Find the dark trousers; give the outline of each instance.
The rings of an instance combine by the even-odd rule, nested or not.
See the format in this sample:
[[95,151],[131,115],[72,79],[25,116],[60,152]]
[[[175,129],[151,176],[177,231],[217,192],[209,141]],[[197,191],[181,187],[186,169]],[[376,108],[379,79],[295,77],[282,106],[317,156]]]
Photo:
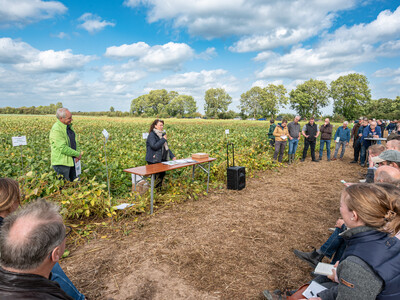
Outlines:
[[274,160],[276,160],[279,153],[279,157],[278,161],[281,162],[282,162],[284,152],[287,141],[275,141],[275,148],[274,157],[273,155]]
[[[155,176],[155,187],[156,189],[160,189],[162,186],[163,180],[165,176],[166,172],[159,172],[161,173],[156,173]],[[154,163],[147,162],[149,165]]]
[[65,180],[73,182],[72,181],[77,178],[75,171],[75,166],[71,167],[60,165],[53,165],[53,169],[55,170],[57,174],[63,176]]
[[359,158],[361,149],[361,144],[359,140],[358,138],[354,145],[354,161],[356,161],[357,162]]
[[310,146],[311,149],[311,155],[313,162],[315,159],[315,152],[316,140],[313,140],[311,141],[307,139],[305,139],[304,144],[303,155],[303,159],[305,159],[307,155],[307,152]]
[[269,143],[271,147],[275,147],[275,139],[269,139]]

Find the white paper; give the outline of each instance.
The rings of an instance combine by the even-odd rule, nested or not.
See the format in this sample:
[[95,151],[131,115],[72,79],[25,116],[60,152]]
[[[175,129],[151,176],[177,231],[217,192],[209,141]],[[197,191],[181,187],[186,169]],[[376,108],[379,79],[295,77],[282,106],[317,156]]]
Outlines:
[[[143,180],[143,177],[139,175],[136,175],[136,183],[137,183],[142,180]],[[131,174],[132,182],[134,185],[135,181],[135,174]]]
[[133,206],[135,204],[124,203],[117,206],[114,206],[114,209],[121,210],[122,210],[129,207]]
[[142,133],[142,139],[147,139],[149,134],[150,133],[145,132],[147,133]]
[[302,295],[306,297],[307,299],[315,297],[317,297],[317,294],[324,290],[326,290],[326,288],[314,281],[312,281],[308,287],[303,293]]
[[335,265],[319,262],[316,267],[314,271],[315,274],[321,275],[328,276],[333,274],[332,269],[337,269],[333,266]]
[[335,141],[335,142],[339,142],[340,141],[340,137],[337,137]]
[[103,129],[102,133],[104,136],[106,140],[107,142],[109,138],[109,134],[106,129]]
[[285,135],[281,135],[283,136],[279,136],[284,140],[288,137]]
[[76,176],[79,176],[81,173],[81,160],[77,161],[79,162],[75,162],[75,168]]
[[229,134],[229,129],[226,129],[225,132],[225,134]]
[[18,146],[27,145],[26,136],[18,136],[16,137],[12,137],[12,143],[14,147]]

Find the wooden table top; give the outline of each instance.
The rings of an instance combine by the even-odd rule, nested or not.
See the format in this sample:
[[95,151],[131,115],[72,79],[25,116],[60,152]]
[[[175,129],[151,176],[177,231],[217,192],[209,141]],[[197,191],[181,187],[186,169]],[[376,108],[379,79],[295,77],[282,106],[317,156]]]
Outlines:
[[[158,173],[167,171],[181,168],[198,164],[209,162],[216,160],[216,158],[212,158],[211,157],[207,158],[201,159],[196,159],[195,158],[196,162],[187,163],[172,165],[168,165],[161,163],[154,164],[148,165],[132,168],[125,169],[122,171],[129,173],[138,175],[143,176],[147,176]],[[192,159],[190,158],[185,158],[188,159]]]

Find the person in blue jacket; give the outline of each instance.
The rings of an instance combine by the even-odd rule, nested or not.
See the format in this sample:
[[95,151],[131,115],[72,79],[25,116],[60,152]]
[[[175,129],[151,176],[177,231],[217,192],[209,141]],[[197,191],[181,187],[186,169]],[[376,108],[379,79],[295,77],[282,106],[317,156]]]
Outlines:
[[350,129],[346,126],[348,126],[348,122],[346,120],[344,123],[343,121],[343,126],[340,126],[337,130],[334,137],[335,144],[335,151],[334,156],[332,160],[336,160],[337,159],[337,155],[340,148],[340,146],[342,146],[342,150],[340,155],[340,159],[342,159],[344,155],[346,147],[349,143],[350,139]]
[[372,142],[371,140],[367,140],[364,138],[370,137],[377,138],[381,138],[381,129],[374,120],[370,124],[363,129],[362,142],[362,148],[363,160],[361,160],[361,166],[364,167],[365,165],[366,156],[366,152],[368,149],[370,145],[371,147]]
[[[165,161],[172,160],[176,160],[175,156],[169,148],[167,141],[167,135],[163,129],[164,127],[164,120],[157,119],[153,121],[150,127],[149,134],[146,143],[146,149],[147,147],[146,156],[146,163],[151,164],[159,163]],[[166,172],[156,173],[155,180],[155,187],[160,189]]]

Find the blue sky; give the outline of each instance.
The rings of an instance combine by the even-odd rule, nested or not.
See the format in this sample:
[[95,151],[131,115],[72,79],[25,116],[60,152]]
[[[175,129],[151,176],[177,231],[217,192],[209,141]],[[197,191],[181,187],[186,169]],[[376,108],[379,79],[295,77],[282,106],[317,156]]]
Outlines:
[[[284,84],[289,93],[298,84],[312,78],[329,82],[354,71],[366,75],[369,80],[373,99],[400,96],[400,2],[391,0],[360,1],[352,0],[153,0],[84,0],[54,1],[30,0],[0,0],[0,106],[36,106],[59,102],[73,111],[93,111],[108,110],[112,105],[116,110],[129,111],[131,100],[154,89],[166,89],[193,96],[197,102],[199,111],[203,112],[205,91],[210,88],[224,88],[234,99],[229,108],[238,111],[240,95],[254,86],[264,87],[270,83]],[[331,114],[332,105],[323,111]],[[280,111],[291,111],[287,106]]]

